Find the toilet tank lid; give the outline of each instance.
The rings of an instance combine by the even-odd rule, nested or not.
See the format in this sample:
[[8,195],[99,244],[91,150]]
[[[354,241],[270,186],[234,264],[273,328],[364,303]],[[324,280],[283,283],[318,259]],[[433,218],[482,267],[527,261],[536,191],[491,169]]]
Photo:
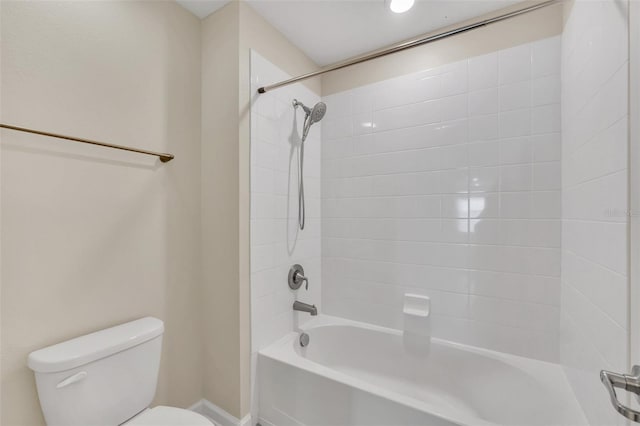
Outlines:
[[28,357],[28,366],[34,371],[42,373],[49,373],[69,370],[138,345],[161,335],[165,329],[162,321],[151,316],[140,319],[82,336],[32,352]]

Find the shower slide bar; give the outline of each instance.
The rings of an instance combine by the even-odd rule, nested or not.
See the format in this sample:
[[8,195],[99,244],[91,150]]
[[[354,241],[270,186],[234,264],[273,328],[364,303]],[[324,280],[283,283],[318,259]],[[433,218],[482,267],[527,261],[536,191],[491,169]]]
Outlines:
[[3,128],[17,131],[35,134],[45,136],[94,145],[137,153],[159,157],[161,162],[165,163],[174,159],[174,155],[166,153],[161,153],[152,151],[129,147],[91,140],[82,138],[47,132],[21,127],[5,124],[0,124],[0,128]]
[[340,69],[388,55],[443,39],[475,29],[511,18],[546,7],[560,2],[563,0],[548,0],[530,6],[503,14],[432,35],[423,36],[406,41],[378,50],[349,59],[322,67],[315,71],[286,80],[259,88],[257,92],[262,94],[278,88],[304,80],[332,71]]

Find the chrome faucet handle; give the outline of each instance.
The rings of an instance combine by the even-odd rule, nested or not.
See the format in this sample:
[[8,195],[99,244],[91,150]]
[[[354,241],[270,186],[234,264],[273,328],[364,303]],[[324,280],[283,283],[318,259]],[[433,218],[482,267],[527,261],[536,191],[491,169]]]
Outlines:
[[304,274],[304,270],[302,266],[298,264],[294,264],[290,269],[288,277],[288,284],[291,289],[296,290],[301,287],[303,282],[305,283],[305,289],[308,290],[309,280]]
[[617,411],[626,418],[635,422],[640,422],[640,412],[639,412],[628,407],[619,402],[616,393],[615,388],[620,388],[635,394],[637,398],[640,396],[640,366],[634,365],[630,375],[616,373],[603,370],[600,373],[600,377],[602,382],[605,386],[609,394],[612,404]]
[[298,279],[305,283],[305,290],[308,290],[309,281],[308,278],[303,275],[296,273],[294,279]]

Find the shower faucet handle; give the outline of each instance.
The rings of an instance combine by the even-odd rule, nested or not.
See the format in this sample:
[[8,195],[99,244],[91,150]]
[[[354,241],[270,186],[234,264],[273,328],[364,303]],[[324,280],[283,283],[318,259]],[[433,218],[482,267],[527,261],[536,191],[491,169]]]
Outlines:
[[304,270],[302,266],[297,263],[290,268],[288,278],[288,284],[291,289],[296,290],[301,287],[303,282],[305,283],[305,289],[308,290],[308,286],[309,282],[308,278],[304,274]]

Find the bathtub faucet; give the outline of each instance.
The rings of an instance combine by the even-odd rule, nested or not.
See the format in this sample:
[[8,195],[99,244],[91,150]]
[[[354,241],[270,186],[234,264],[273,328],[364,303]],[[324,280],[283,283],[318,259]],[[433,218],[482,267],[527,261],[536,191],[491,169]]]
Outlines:
[[302,302],[296,301],[295,301],[293,305],[293,310],[296,311],[307,312],[311,314],[309,315],[316,316],[317,314],[317,309],[314,305],[310,305]]

